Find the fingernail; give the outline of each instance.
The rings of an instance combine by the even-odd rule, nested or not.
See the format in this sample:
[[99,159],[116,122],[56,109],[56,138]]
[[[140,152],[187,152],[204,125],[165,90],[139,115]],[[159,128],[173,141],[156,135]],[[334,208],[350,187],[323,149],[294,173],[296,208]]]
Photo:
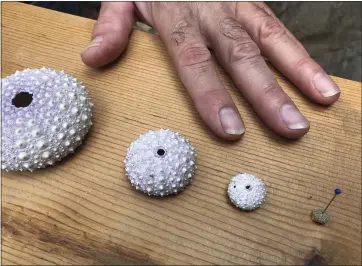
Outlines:
[[85,48],[83,52],[84,52],[90,48],[93,47],[99,47],[101,44],[103,40],[103,37],[101,36],[97,36],[97,37],[93,39],[91,43]]
[[327,74],[321,72],[317,72],[319,73],[315,74],[312,80],[315,87],[321,94],[325,98],[333,96],[341,92],[339,88],[332,80]]
[[226,108],[221,109],[219,113],[219,115],[223,129],[227,134],[236,135],[241,135],[245,133],[245,128],[239,114],[234,109],[229,107],[224,107]]
[[280,111],[281,117],[282,119],[289,129],[295,130],[296,129],[301,129],[308,128],[309,126],[309,122],[305,118],[295,106],[291,104],[285,104],[281,107]]

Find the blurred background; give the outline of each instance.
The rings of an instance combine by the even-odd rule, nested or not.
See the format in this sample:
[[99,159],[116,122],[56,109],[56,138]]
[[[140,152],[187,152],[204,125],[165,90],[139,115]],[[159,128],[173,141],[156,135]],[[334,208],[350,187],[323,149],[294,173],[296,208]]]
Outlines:
[[[361,18],[362,2],[266,2],[272,9],[276,15],[305,47],[312,57],[326,70],[328,74],[362,82],[361,43]],[[93,19],[97,19],[100,8],[101,2],[36,2],[26,2],[26,3],[62,12]],[[135,29],[152,33],[156,32],[150,27],[141,23],[136,23]]]

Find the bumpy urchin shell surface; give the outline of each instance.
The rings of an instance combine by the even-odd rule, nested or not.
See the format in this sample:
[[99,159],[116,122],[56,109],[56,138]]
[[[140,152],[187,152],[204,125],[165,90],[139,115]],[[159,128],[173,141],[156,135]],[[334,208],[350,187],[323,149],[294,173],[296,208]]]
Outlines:
[[330,218],[326,210],[325,212],[324,209],[316,209],[312,211],[312,220],[316,223],[324,225],[325,224],[329,222]]
[[188,140],[178,133],[170,130],[162,130],[151,131],[139,137],[136,141],[132,142],[128,150],[125,162],[126,173],[131,183],[136,189],[153,196],[164,196],[177,193],[185,188],[191,182],[196,170],[196,152]]
[[244,210],[253,210],[259,207],[265,201],[266,197],[266,189],[264,183],[260,179],[253,175],[244,173],[245,174],[239,174],[231,179],[228,188],[228,195],[232,203],[238,207]]
[[[33,170],[51,165],[65,157],[81,144],[91,125],[92,111],[92,104],[85,88],[77,79],[63,72],[50,69],[43,68],[41,69],[25,69],[2,79],[2,169],[9,171],[16,171]],[[20,95],[25,93],[31,98],[28,106],[17,107],[14,101]]]

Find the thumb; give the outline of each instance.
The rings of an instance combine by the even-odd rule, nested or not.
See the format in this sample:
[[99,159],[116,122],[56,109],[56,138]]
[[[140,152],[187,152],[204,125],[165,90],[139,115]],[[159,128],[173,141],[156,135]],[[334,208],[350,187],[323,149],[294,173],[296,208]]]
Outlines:
[[99,16],[93,30],[91,43],[89,44],[81,54],[82,61],[87,65],[91,67],[97,67],[105,65],[113,61],[120,56],[120,55],[126,47],[128,43],[128,38],[133,26],[135,19],[134,13],[135,8],[132,2],[103,2],[101,8]]

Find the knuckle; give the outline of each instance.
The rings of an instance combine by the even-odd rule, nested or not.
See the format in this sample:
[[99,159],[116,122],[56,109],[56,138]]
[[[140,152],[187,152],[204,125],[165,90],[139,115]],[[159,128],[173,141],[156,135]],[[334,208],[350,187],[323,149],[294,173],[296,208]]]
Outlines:
[[269,100],[273,99],[280,98],[282,92],[278,85],[274,84],[267,84],[262,87],[262,92],[266,99],[267,98]]
[[195,102],[198,105],[204,106],[215,107],[217,108],[224,105],[226,101],[223,96],[225,93],[225,89],[221,88],[216,88],[218,89],[213,89],[203,90],[196,93]]
[[266,45],[275,44],[284,39],[287,35],[286,31],[275,21],[272,19],[270,19],[262,25],[259,30],[260,41],[262,45]]
[[203,92],[204,97],[205,97],[215,100],[216,98],[216,100],[220,99],[220,97],[224,92],[225,94],[225,89],[223,88],[217,88],[213,89],[209,89]]
[[228,18],[224,18],[219,24],[219,29],[221,34],[230,39],[234,39],[235,40],[243,37],[244,35],[245,37],[245,32],[241,25],[233,18],[227,17]]
[[182,20],[175,25],[174,29],[171,34],[171,39],[176,42],[177,45],[179,45],[184,42],[186,41],[187,37],[189,34],[189,28],[192,26],[186,21]]
[[295,67],[296,71],[300,72],[305,70],[307,68],[314,70],[313,72],[316,72],[320,70],[320,67],[316,67],[316,64],[315,64],[313,59],[309,56],[301,58],[297,61]]
[[241,41],[235,41],[231,43],[229,50],[229,63],[232,64],[242,62],[252,62],[258,59],[261,55],[260,50],[256,44],[251,40],[244,41],[240,40]]
[[186,45],[180,50],[178,58],[179,59],[179,63],[181,67],[192,67],[197,68],[202,70],[209,66],[211,61],[211,54],[207,47],[199,43],[195,43],[197,44],[192,44]]

